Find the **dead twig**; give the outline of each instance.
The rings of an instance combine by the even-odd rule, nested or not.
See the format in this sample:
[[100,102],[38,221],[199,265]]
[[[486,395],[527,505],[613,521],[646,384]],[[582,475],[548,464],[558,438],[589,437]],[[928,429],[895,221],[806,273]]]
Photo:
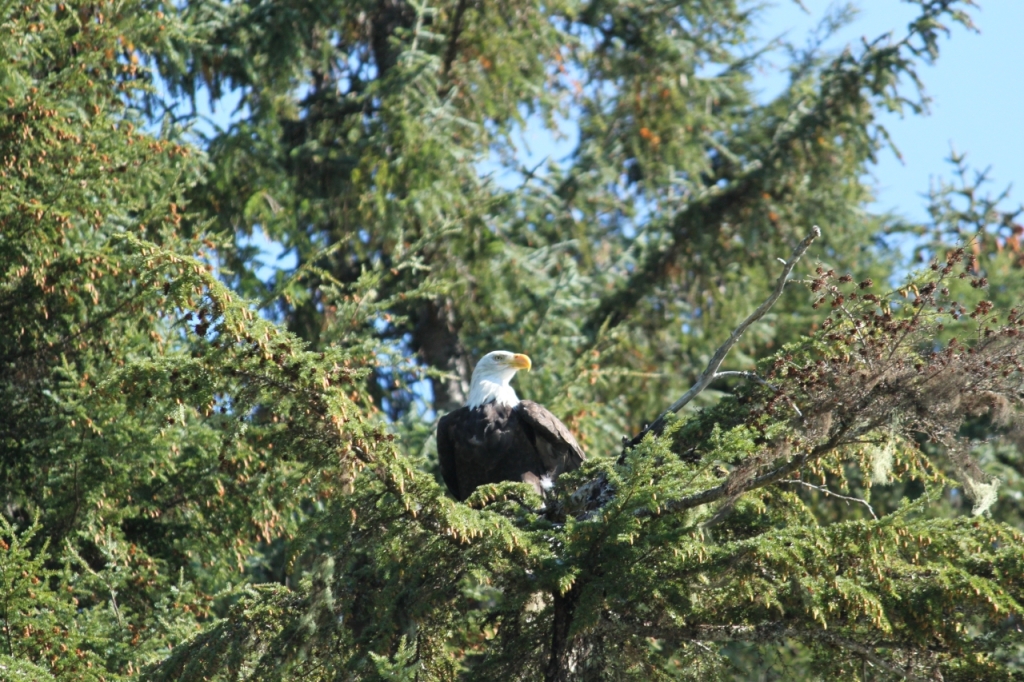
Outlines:
[[851,503],[857,503],[865,506],[874,520],[879,520],[872,506],[864,499],[855,497],[842,495],[828,489],[826,485],[818,486],[799,479],[783,479],[778,481],[780,483],[797,484],[824,493],[826,497],[830,496],[845,501],[848,505]]

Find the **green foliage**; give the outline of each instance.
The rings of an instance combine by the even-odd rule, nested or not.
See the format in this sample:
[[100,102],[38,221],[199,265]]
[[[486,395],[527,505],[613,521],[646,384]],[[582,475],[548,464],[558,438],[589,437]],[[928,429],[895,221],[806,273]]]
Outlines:
[[[621,2],[497,3],[331,0],[161,3],[148,0],[0,3],[0,266],[0,678],[19,680],[635,679],[652,680],[786,679],[1019,679],[1022,674],[1022,335],[1019,218],[953,155],[959,184],[935,186],[928,227],[867,214],[864,169],[886,141],[874,112],[920,105],[904,86],[936,51],[945,22],[971,23],[955,1],[923,2],[906,35],[835,55],[798,53],[787,91],[763,106],[751,94],[754,9],[732,3]],[[547,404],[581,438],[589,461],[543,498],[517,481],[484,486],[459,504],[438,483],[432,419],[464,399],[473,359],[497,346],[531,353],[537,370],[516,380],[520,394]],[[772,311],[752,326],[724,365],[757,374],[729,374],[632,449],[621,445],[695,380],[718,345],[775,283],[777,263],[816,221],[826,236]],[[535,169],[517,168],[517,131],[570,117],[580,128],[574,153]],[[184,105],[201,96],[241,96],[232,126],[200,137]],[[251,235],[260,230],[297,256],[296,267],[263,277]],[[926,268],[890,291],[903,264],[881,237],[919,234],[917,257]]]

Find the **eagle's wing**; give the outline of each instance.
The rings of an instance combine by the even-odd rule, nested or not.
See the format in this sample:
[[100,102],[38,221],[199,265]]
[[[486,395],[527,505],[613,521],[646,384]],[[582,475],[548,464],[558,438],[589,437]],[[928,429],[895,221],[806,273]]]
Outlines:
[[458,480],[456,472],[454,447],[449,430],[458,421],[459,415],[465,408],[460,409],[446,415],[440,419],[438,423],[436,440],[439,463],[442,477],[452,495],[461,500],[459,491]]
[[537,436],[538,441],[537,446],[546,466],[556,475],[579,467],[586,458],[582,449],[570,431],[557,417],[544,407],[536,402],[523,400],[516,407],[516,411]]

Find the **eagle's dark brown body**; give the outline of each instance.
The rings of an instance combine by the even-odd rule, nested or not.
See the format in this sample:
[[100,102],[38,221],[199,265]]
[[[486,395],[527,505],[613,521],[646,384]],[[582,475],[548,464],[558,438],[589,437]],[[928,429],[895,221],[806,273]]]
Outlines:
[[476,407],[464,406],[443,417],[438,424],[437,439],[440,468],[447,487],[458,500],[463,501],[480,485],[505,481],[521,481],[530,483],[541,493],[543,477],[553,481],[558,474],[578,468],[585,459],[583,451],[567,427],[543,406],[531,401],[520,401],[514,408],[492,402]]

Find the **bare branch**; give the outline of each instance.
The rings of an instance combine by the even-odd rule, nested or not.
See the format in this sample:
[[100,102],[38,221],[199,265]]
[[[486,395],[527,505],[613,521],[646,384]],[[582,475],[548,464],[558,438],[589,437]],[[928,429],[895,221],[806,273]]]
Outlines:
[[807,250],[813,241],[821,235],[821,229],[814,225],[811,231],[794,249],[775,285],[774,289],[767,299],[754,311],[731,333],[729,337],[716,351],[695,385],[676,401],[652,423],[624,445],[624,451],[636,446],[649,433],[659,434],[664,428],[669,413],[676,413],[703,391],[716,378],[716,373],[728,353],[750,325],[765,315],[782,294],[787,280],[796,264]]
[[754,372],[746,371],[725,371],[721,372],[717,372],[714,376],[714,379],[735,377],[748,379],[773,390],[778,390],[775,386],[767,382]]
[[797,484],[823,493],[827,496],[831,496],[841,500],[846,501],[849,506],[850,502],[865,505],[874,520],[879,520],[871,505],[864,499],[849,496],[845,496],[832,491],[825,486],[818,486],[802,480],[796,479],[781,479],[779,483]]

